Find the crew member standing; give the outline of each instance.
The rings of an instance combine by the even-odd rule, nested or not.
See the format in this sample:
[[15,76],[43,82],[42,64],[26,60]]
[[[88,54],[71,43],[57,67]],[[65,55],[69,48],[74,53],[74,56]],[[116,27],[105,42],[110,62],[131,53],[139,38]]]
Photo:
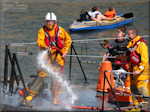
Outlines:
[[[130,68],[130,72],[132,72],[134,73],[130,75],[131,79],[131,91],[133,94],[144,95],[150,95],[148,85],[149,77],[150,79],[149,72],[149,63],[148,48],[144,39],[138,35],[138,30],[136,28],[132,28],[128,30],[128,36],[130,41],[129,42],[127,46],[127,47],[129,51],[128,56]],[[138,105],[141,99],[138,97],[134,97],[133,95],[134,105]],[[146,98],[145,98],[141,98],[145,101],[149,100]]]
[[[68,52],[72,42],[71,39],[71,38],[65,30],[61,27],[56,24],[57,20],[56,16],[53,12],[49,12],[45,17],[45,21],[46,21],[45,25],[39,30],[37,39],[37,43],[41,51],[46,50],[48,50],[47,56],[44,58],[47,60],[48,64],[53,66],[53,70],[61,72],[60,71],[64,65],[64,61]],[[33,83],[30,89],[30,93],[29,94],[19,105],[26,106],[32,107],[31,101],[34,97],[37,93],[38,94],[48,73],[44,70],[41,68],[39,68],[38,73],[38,75],[36,79]],[[57,104],[57,100],[56,97],[57,94],[61,93],[60,90],[60,85],[58,85],[58,90],[56,95],[55,93],[56,82],[59,80],[52,74],[50,74],[51,78],[51,91],[53,99],[53,103],[56,104]]]

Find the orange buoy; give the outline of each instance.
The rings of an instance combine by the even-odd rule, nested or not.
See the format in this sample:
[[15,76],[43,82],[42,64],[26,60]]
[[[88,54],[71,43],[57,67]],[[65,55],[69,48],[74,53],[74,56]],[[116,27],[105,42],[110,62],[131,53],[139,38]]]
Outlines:
[[[101,69],[99,75],[97,86],[97,91],[99,92],[103,92],[104,78],[104,71],[111,71],[112,69],[112,65],[110,61],[103,61],[101,67]],[[113,73],[111,72],[106,72],[106,75],[108,79],[110,84],[111,84],[112,88],[116,87],[114,86],[114,82]],[[108,92],[108,90],[106,90],[110,88],[110,87],[106,79],[105,80],[105,87],[104,92]]]

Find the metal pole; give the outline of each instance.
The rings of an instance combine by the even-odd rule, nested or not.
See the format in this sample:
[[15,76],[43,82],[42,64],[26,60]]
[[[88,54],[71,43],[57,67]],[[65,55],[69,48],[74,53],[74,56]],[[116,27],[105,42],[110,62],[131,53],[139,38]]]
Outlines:
[[[105,40],[114,40],[119,38],[117,37],[108,38],[104,37],[106,38],[93,39],[89,39],[79,40],[72,40],[72,42],[78,42],[91,41]],[[32,43],[10,43],[9,45],[13,47],[16,46],[30,45],[36,45],[38,43],[34,42],[30,42]],[[140,37],[149,38],[150,36],[150,35],[143,35]]]
[[82,49],[83,47],[81,42],[81,44],[81,56],[82,54]]
[[7,43],[5,50],[5,59],[4,72],[4,79],[3,88],[3,92],[6,92],[7,87],[7,83],[8,73],[8,47],[9,47]]
[[[104,79],[103,90],[103,94],[102,107],[102,112],[104,111],[104,96],[105,84],[105,78],[106,78],[104,74]],[[105,70],[104,73],[105,75]]]
[[18,73],[19,72],[22,83],[25,90],[26,95],[27,95],[27,91],[25,83],[23,78],[19,64],[15,53],[14,54],[15,61],[18,69]]
[[[103,56],[99,56],[91,55],[67,55],[67,57],[72,57],[70,56],[75,57],[80,57],[93,58],[103,58]],[[113,56],[109,56],[109,58],[116,58]]]
[[[117,37],[113,37],[111,38],[105,38],[93,39],[89,39],[77,40],[71,40],[74,42],[84,42],[91,41],[89,42],[94,41],[107,40],[114,40],[119,38]],[[147,37],[148,39],[150,36],[150,35],[142,35],[144,36],[140,36],[145,38]]]
[[88,50],[87,46],[87,42],[86,45],[86,56],[87,54],[87,48]]
[[12,63],[11,72],[10,81],[9,88],[9,92],[11,96],[13,94],[13,90],[14,78],[15,65],[14,54],[13,55]]
[[[10,50],[8,48],[8,54],[11,64],[12,67],[13,65],[12,64],[13,62],[12,61],[13,59],[11,57]],[[16,73],[15,69],[14,68],[14,73],[15,79],[17,83],[17,87],[19,84],[19,83]]]
[[[71,81],[71,73],[72,61],[72,57],[70,57],[70,61],[69,72],[69,81]],[[72,45],[71,43],[71,48],[70,55],[72,55]]]
[[118,102],[114,92],[112,86],[111,86],[109,81],[106,75],[106,71],[107,72],[105,69],[104,74],[104,80],[106,78],[107,81],[110,87],[116,101],[118,106],[120,112],[120,106]]
[[[87,81],[87,78],[86,77],[83,69],[80,61],[77,55],[77,58],[77,59],[79,63],[81,69],[85,80],[85,83],[89,83]],[[77,54],[75,49],[73,45],[72,46],[72,47],[75,53],[76,56]]]

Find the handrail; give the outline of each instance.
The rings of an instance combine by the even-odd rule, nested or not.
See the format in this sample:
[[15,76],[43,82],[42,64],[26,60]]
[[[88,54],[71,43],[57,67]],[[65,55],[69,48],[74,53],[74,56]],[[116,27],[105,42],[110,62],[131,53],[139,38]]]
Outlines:
[[[87,42],[87,44],[89,40],[89,42],[93,41],[104,40],[113,40],[118,39],[118,37],[115,37],[111,38],[104,38],[94,39],[90,39],[76,40],[72,40],[72,42]],[[11,43],[8,45],[13,46],[18,46],[29,45],[33,45],[38,44],[36,42],[32,42],[30,43]],[[149,38],[150,36],[150,35],[144,35],[140,37],[146,38]]]

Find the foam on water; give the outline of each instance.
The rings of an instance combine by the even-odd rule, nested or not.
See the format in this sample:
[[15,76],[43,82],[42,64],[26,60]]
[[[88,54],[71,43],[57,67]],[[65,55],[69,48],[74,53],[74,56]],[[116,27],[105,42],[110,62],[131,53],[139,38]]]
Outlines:
[[[42,53],[41,51],[37,57],[38,63],[38,67],[42,68],[43,69],[49,74],[53,75],[57,80],[58,78],[58,82],[61,83],[62,87],[66,89],[66,92],[64,93],[68,94],[65,96],[68,98],[64,98],[62,102],[61,100],[62,103],[66,102],[64,103],[70,104],[66,106],[67,109],[71,109],[71,104],[72,106],[77,98],[78,97],[74,94],[71,86],[69,86],[69,84],[66,80],[59,76],[59,72],[55,72],[52,70],[52,66],[51,65],[47,66],[49,65],[46,65],[45,55],[46,57],[47,51],[42,51]],[[62,93],[61,95],[63,95]]]

